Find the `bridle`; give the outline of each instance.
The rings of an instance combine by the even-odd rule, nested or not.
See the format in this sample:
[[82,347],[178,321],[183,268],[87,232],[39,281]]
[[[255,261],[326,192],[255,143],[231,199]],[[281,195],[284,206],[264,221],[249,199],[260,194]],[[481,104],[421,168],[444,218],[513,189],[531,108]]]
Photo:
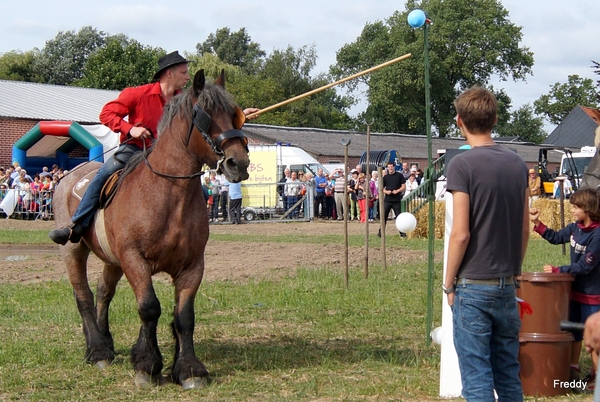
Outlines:
[[214,142],[208,133],[211,122],[211,118],[197,103],[193,108],[192,122],[190,125],[188,132],[188,136],[186,146],[188,146],[194,126],[202,135],[204,139],[211,147],[214,153],[220,156],[224,155],[221,145],[225,140],[236,138],[240,138],[243,143],[246,150],[248,153],[247,138],[241,130],[243,123],[234,121],[235,128],[225,131],[218,136]]
[[[230,139],[239,138],[243,144],[247,152],[249,152],[248,145],[248,140],[244,133],[240,130],[245,120],[237,118],[234,121],[235,128],[226,131],[220,134],[214,141],[208,134],[212,119],[208,113],[199,105],[195,104],[193,109],[192,120],[189,127],[186,144],[186,148],[188,147],[194,128],[201,134],[206,142],[211,148],[214,153],[220,157],[216,169],[217,173],[221,171],[221,165],[225,159],[224,152],[221,147],[222,143]],[[178,176],[165,174],[157,171],[152,168],[147,158],[148,153],[146,149],[145,141],[143,141],[144,147],[143,154],[144,160],[148,168],[155,174],[161,177],[173,179],[190,179],[204,175],[204,170],[191,174],[192,175]],[[238,117],[240,113],[243,115],[243,113],[239,108],[236,111]]]

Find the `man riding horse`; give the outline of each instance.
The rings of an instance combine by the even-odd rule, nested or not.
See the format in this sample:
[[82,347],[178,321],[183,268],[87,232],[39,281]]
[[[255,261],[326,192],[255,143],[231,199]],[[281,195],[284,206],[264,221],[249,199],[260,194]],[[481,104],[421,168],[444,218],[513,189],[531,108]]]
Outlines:
[[[48,236],[56,243],[64,245],[69,241],[78,244],[85,230],[89,227],[99,205],[99,199],[102,188],[111,175],[124,167],[131,157],[145,148],[151,148],[153,141],[158,137],[157,127],[165,105],[174,96],[181,92],[190,79],[188,72],[188,65],[190,61],[181,56],[177,50],[160,58],[158,62],[158,70],[154,75],[151,83],[136,87],[126,88],[121,92],[116,100],[111,101],[104,106],[100,114],[100,122],[108,127],[113,131],[120,134],[120,146],[111,158],[104,163],[90,183],[77,209],[71,219],[71,224],[51,231]],[[258,109],[250,108],[243,111],[246,115],[256,112]]]
[[126,88],[121,92],[116,100],[111,101],[104,106],[100,114],[100,122],[115,132],[120,133],[120,146],[113,156],[103,164],[89,185],[77,209],[71,219],[71,225],[56,229],[50,232],[49,236],[56,243],[63,245],[70,241],[74,243],[79,242],[84,231],[90,224],[99,205],[100,192],[107,179],[116,171],[123,168],[132,155],[142,150],[144,145],[149,148],[157,135],[157,127],[165,104],[175,95],[181,91],[190,79],[188,72],[188,61],[175,51],[159,59],[158,70],[154,76],[152,83],[132,88]]

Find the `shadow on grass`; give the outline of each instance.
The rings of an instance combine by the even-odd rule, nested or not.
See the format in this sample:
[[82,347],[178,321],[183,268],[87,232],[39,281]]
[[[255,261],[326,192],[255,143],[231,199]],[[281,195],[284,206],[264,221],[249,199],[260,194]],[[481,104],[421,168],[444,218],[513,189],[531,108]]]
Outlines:
[[[295,368],[312,367],[327,364],[357,364],[365,361],[387,363],[397,366],[412,367],[417,367],[424,363],[434,365],[439,363],[439,352],[425,346],[412,348],[395,346],[400,340],[361,340],[357,339],[318,341],[310,341],[304,338],[285,337],[280,339],[264,340],[260,339],[243,342],[223,341],[214,339],[196,342],[196,354],[207,365],[220,368],[211,374],[222,374],[234,371],[255,371],[279,369],[285,370]],[[117,348],[115,352],[115,359],[112,364],[121,365],[130,364],[130,358],[131,348]],[[165,367],[171,365],[174,352],[174,344],[161,346]],[[381,345],[381,341],[386,341],[390,346]]]
[[[258,371],[278,369],[283,370],[296,369],[326,365],[352,365],[369,362],[374,363],[385,363],[408,368],[414,368],[423,365],[437,365],[439,361],[439,353],[434,349],[418,348],[403,347],[397,344],[400,340],[381,339],[377,340],[346,339],[342,340],[312,341],[302,338],[286,337],[281,339],[263,340],[253,340],[246,342],[237,342],[214,340],[207,340],[197,344],[196,349],[199,357],[209,367],[213,367],[212,375],[217,377],[230,374],[236,371]],[[385,341],[386,345],[381,344]]]

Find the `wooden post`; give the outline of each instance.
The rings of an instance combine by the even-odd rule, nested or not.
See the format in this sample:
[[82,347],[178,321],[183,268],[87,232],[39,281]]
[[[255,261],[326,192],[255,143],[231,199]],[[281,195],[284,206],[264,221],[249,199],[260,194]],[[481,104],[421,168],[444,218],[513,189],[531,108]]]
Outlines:
[[364,192],[364,196],[366,197],[365,207],[366,209],[365,232],[365,238],[364,261],[364,276],[366,280],[368,277],[368,268],[369,260],[368,255],[369,249],[368,245],[369,241],[369,226],[368,213],[369,209],[368,207],[370,192],[370,176],[369,172],[370,156],[370,124],[367,124],[367,141],[366,162],[365,160],[366,166],[365,179],[366,187]]
[[382,263],[382,268],[384,272],[387,270],[387,263],[385,241],[385,220],[387,220],[387,216],[384,216],[384,211],[383,177],[383,169],[380,167],[378,167],[378,180],[379,184],[378,188],[379,198],[380,222],[381,243]]
[[348,164],[348,147],[352,141],[343,139],[342,140],[342,144],[345,148],[344,155],[344,190],[344,253],[344,284],[346,289],[348,289],[349,283],[349,272],[348,249],[349,249],[348,242],[348,202],[347,204],[348,196],[348,178],[347,174]]
[[[555,178],[557,179],[555,180],[559,182],[559,197],[560,213],[561,229],[565,228],[564,209],[564,182],[566,178],[565,176],[559,176]],[[566,246],[563,242],[562,247],[562,256],[566,255]]]

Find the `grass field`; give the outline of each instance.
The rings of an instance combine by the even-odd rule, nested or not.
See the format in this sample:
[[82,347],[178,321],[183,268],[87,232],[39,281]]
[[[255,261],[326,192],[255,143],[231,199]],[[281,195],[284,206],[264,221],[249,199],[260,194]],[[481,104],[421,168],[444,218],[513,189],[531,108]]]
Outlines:
[[[438,400],[440,346],[425,343],[425,324],[427,285],[427,262],[419,262],[400,266],[389,265],[386,273],[376,266],[371,267],[369,279],[364,279],[362,270],[352,269],[349,289],[344,289],[342,273],[328,269],[299,269],[294,277],[238,283],[220,282],[203,283],[196,301],[196,352],[211,373],[212,383],[203,390],[184,391],[173,383],[140,391],[135,389],[129,351],[137,336],[139,325],[135,301],[130,287],[122,280],[111,308],[111,321],[117,357],[113,365],[104,371],[83,362],[84,342],[80,318],[68,282],[47,282],[31,285],[0,284],[0,400],[27,400],[38,401],[91,400],[120,401],[130,400],[287,401],[339,401]],[[173,288],[157,281],[156,288],[163,312],[159,325],[159,341],[166,367],[172,362],[173,343],[169,327],[173,305]],[[560,249],[537,238],[531,240],[524,271],[540,271],[543,263],[564,264],[569,258],[560,254]],[[21,243],[26,238],[35,244],[47,242],[47,232],[34,233],[13,230],[0,232],[0,243]],[[413,239],[403,244],[408,249],[427,249],[427,241]],[[313,243],[323,241],[323,236],[295,236],[294,242]],[[440,322],[441,292],[436,292],[434,306],[436,327]],[[241,241],[248,238],[227,235],[211,236],[211,241]],[[258,233],[261,241],[284,242],[289,240]],[[591,400],[590,396],[569,396],[547,400]],[[344,237],[332,235],[326,237],[330,244],[341,244]],[[441,264],[436,265],[436,285],[441,282]],[[350,244],[362,245],[362,236],[353,236]],[[444,243],[438,241],[435,247],[441,252]]]

